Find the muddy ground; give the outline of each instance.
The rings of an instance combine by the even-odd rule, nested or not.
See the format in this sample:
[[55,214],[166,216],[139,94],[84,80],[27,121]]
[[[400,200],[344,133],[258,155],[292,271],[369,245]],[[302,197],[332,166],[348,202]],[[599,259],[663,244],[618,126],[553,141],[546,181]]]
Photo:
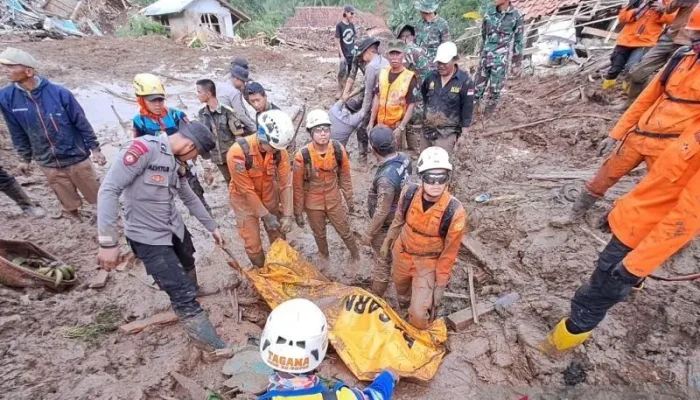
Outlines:
[[[570,206],[566,194],[580,185],[581,179],[541,178],[556,174],[587,178],[603,159],[595,155],[595,144],[608,133],[620,113],[603,104],[580,98],[578,90],[557,99],[550,99],[580,85],[589,96],[598,88],[584,77],[570,76],[558,78],[526,77],[510,82],[502,106],[491,120],[477,119],[457,163],[455,191],[470,215],[469,236],[483,246],[485,265],[466,252],[459,258],[449,291],[467,294],[467,264],[477,269],[476,295],[482,302],[515,291],[522,297],[507,313],[489,315],[464,332],[449,334],[449,354],[432,382],[401,382],[398,399],[518,399],[528,394],[534,399],[686,398],[688,362],[698,359],[700,285],[693,283],[673,285],[648,281],[645,289],[614,309],[585,346],[556,359],[544,357],[535,346],[567,311],[571,295],[593,270],[595,259],[609,237],[595,229],[595,221],[644,173],[624,180],[588,214],[586,226],[555,230],[547,224],[552,217],[564,214]],[[90,289],[86,283],[97,274],[94,206],[85,206],[84,222],[49,219],[26,221],[5,196],[0,196],[0,218],[3,238],[30,240],[79,269],[83,284],[64,294],[40,289],[0,289],[0,398],[75,399],[135,399],[188,398],[168,373],[175,370],[217,390],[225,378],[219,373],[223,362],[205,363],[177,324],[130,335],[111,330],[117,324],[169,310],[167,295],[152,288],[142,266],[135,261],[124,272],[112,271],[104,289]],[[194,116],[198,108],[193,81],[203,77],[222,79],[234,54],[248,57],[254,78],[263,82],[274,102],[288,111],[306,102],[308,108],[331,107],[336,66],[322,59],[333,55],[250,48],[213,52],[190,49],[161,38],[120,39],[89,39],[13,44],[33,53],[40,61],[42,74],[73,89],[111,156],[125,137],[110,104],[127,120],[137,106],[105,92],[103,88],[128,96],[134,74],[154,70],[169,75],[170,105],[185,104],[187,113]],[[218,331],[232,344],[243,344],[259,333],[269,309],[262,304],[244,307],[242,324],[233,321],[226,292],[201,299]],[[185,220],[195,239],[200,280],[206,289],[225,288],[238,280],[203,228],[184,211]],[[350,285],[368,281],[371,264],[369,251],[365,248],[360,263],[353,264],[335,232],[330,233],[332,261],[317,265],[328,277]],[[228,202],[222,177],[205,194],[235,256],[247,263]],[[373,168],[353,167],[358,214],[352,224],[359,232],[366,226],[365,199]],[[37,168],[31,176],[19,178],[28,192],[53,214],[59,205]],[[690,273],[698,265],[699,247],[694,243],[663,268],[662,274]],[[318,261],[311,232],[295,227],[289,242],[310,259]],[[339,360],[322,368],[325,377],[355,382]],[[90,336],[74,327],[95,322],[106,322],[107,331]],[[0,151],[0,164],[11,169],[17,161],[9,146]],[[522,130],[502,132],[510,127],[556,116],[560,119]],[[449,300],[446,313],[470,306],[467,300]],[[253,298],[249,284],[240,287],[240,297]],[[492,199],[482,204],[473,199],[486,192]],[[349,148],[355,161],[358,148],[353,140]],[[299,133],[297,144],[306,143],[306,133]]]

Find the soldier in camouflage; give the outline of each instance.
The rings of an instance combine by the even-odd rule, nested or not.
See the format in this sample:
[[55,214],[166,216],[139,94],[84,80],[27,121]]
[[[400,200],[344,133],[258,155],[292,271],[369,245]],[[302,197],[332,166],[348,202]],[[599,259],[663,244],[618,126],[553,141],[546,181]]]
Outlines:
[[511,45],[513,48],[512,59],[513,73],[518,75],[523,57],[524,43],[524,32],[523,17],[521,13],[513,7],[510,0],[493,0],[495,7],[490,7],[483,19],[481,56],[476,83],[476,95],[477,101],[483,99],[488,90],[488,97],[484,113],[488,115],[494,111],[500,99],[500,93],[506,81],[507,66]]
[[415,40],[416,44],[426,50],[430,69],[435,68],[434,61],[438,46],[443,43],[451,40],[448,24],[446,20],[438,16],[436,12],[439,6],[439,0],[418,0],[415,4],[416,9],[420,10],[421,16],[421,20],[416,24],[415,31]]
[[[418,80],[418,87],[421,87],[423,81],[430,73],[430,61],[428,58],[426,50],[419,46],[415,42],[415,28],[410,25],[405,25],[399,28],[397,38],[406,43],[405,56],[405,64],[408,69],[416,73]],[[417,153],[420,149],[420,138],[423,132],[423,124],[422,124],[424,113],[423,103],[420,100],[415,106],[411,120],[406,131],[406,143],[409,150]]]

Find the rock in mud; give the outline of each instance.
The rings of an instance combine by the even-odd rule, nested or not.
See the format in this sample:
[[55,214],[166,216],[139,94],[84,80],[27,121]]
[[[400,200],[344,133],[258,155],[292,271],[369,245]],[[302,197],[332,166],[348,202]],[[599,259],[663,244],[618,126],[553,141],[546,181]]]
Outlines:
[[581,363],[576,361],[572,361],[563,373],[564,381],[567,386],[574,386],[581,383],[585,382],[587,375],[586,371]]

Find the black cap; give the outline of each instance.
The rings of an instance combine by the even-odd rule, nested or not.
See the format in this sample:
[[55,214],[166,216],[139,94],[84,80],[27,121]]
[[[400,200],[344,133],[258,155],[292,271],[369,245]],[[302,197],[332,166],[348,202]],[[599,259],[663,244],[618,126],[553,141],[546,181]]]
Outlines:
[[249,71],[246,69],[238,65],[234,65],[231,70],[231,76],[245,82],[249,81]]
[[254,82],[249,82],[246,86],[247,95],[256,94],[266,95],[265,89],[263,87],[260,83],[256,82],[252,81]]
[[412,36],[415,36],[415,29],[412,25],[408,24],[405,24],[398,29],[396,38],[399,39],[404,30],[408,30],[410,31]]
[[210,159],[211,155],[210,152],[215,146],[214,138],[212,132],[203,124],[195,121],[187,122],[183,120],[178,123],[178,133],[182,135],[193,142],[197,149],[200,156],[204,159]]
[[235,66],[239,66],[245,69],[245,70],[249,70],[249,65],[247,61],[244,57],[238,56],[239,57],[235,57],[231,64],[232,69]]
[[358,56],[365,52],[368,48],[375,44],[380,46],[381,41],[378,39],[372,37],[368,37],[368,38],[363,39],[356,45],[355,50],[355,56]]
[[359,111],[360,111],[363,102],[362,99],[359,99],[355,97],[352,98],[345,102],[345,104],[348,109],[352,112],[355,113]]
[[386,126],[381,125],[375,127],[370,131],[369,136],[370,142],[373,148],[383,153],[387,153],[395,151],[394,141],[394,137],[392,129]]
[[346,5],[344,8],[344,12],[347,13],[355,13],[355,9],[354,7],[350,5]]

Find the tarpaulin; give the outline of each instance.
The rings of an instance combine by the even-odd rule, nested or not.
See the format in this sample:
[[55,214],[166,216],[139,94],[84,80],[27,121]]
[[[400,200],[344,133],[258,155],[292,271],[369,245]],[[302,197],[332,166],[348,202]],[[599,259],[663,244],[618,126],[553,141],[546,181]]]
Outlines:
[[354,375],[360,380],[373,380],[382,369],[392,367],[403,377],[409,377],[425,381],[429,380],[435,375],[445,353],[447,330],[443,319],[436,320],[425,330],[418,330],[399,317],[383,300],[362,289],[329,281],[284,240],[277,240],[267,252],[265,268],[244,271],[262,296],[272,308],[287,300],[300,297],[311,300],[323,310],[328,320],[330,343]]

